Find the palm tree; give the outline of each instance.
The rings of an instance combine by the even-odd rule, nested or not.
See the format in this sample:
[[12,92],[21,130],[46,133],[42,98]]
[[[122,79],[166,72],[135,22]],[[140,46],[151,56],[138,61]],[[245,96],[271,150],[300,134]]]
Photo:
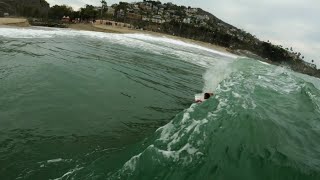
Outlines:
[[107,2],[105,0],[101,0],[101,5],[102,3],[101,10],[101,18],[103,21],[103,13],[105,9],[107,6]]
[[300,52],[296,55],[298,55],[298,59],[301,55],[301,53]]

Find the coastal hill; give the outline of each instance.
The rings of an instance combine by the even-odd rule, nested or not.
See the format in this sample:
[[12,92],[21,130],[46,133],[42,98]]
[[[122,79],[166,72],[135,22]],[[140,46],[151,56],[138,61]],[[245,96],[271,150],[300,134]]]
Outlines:
[[304,57],[298,52],[294,52],[292,48],[285,48],[280,45],[275,45],[270,42],[265,42],[258,39],[258,38],[251,34],[235,27],[221,20],[210,13],[205,11],[200,8],[196,8],[180,6],[170,3],[163,4],[158,1],[143,1],[145,2],[129,3],[122,3],[111,5],[114,10],[114,20],[131,24],[132,24],[136,27],[151,31],[159,32],[210,43],[222,46],[228,48],[233,53],[260,59],[276,65],[283,65],[291,68],[292,70],[313,76],[320,77],[320,70],[317,70],[315,65],[304,61]]

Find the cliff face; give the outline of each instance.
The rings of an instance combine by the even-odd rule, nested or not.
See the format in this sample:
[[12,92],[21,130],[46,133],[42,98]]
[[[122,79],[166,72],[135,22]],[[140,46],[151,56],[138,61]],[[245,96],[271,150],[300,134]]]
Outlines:
[[49,9],[49,4],[44,0],[1,0],[0,3],[0,15],[4,13],[8,13],[12,16],[18,16],[35,17],[39,17],[43,18],[47,17]]

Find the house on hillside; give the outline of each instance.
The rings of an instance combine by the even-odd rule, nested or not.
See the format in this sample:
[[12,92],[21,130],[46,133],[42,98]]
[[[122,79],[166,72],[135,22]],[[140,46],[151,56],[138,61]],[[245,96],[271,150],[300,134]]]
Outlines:
[[195,16],[198,22],[199,21],[205,21],[210,20],[210,17],[207,15],[197,15]]
[[205,27],[207,27],[208,24],[204,21],[202,21],[201,23],[200,21],[200,26]]
[[163,5],[166,7],[171,7],[175,5],[171,2],[169,2]]
[[159,9],[163,8],[163,10],[166,6],[163,4],[159,4],[157,5]]
[[139,5],[138,4],[134,4],[133,7],[133,9],[134,13],[138,14],[140,11]]
[[139,14],[133,13],[127,13],[127,17],[128,19],[137,20],[141,20],[142,18],[143,17]]
[[119,9],[121,10],[117,11],[116,16],[117,14],[117,18],[124,18],[125,14],[125,11],[123,9]]
[[151,20],[152,22],[156,23],[161,24],[165,22],[164,18],[163,20],[162,17],[160,15],[156,15],[152,17]]
[[152,10],[152,6],[146,6],[146,11],[151,12]]
[[102,8],[101,6],[96,6],[95,5],[94,10],[100,12]]
[[156,6],[152,6],[153,13],[154,11],[155,13],[158,12],[159,8]]
[[68,16],[63,16],[62,20],[60,21],[65,22],[70,22],[70,17]]
[[113,7],[109,6],[108,7],[106,14],[110,16],[114,16],[115,10]]
[[177,20],[175,21],[180,21],[180,19],[181,17],[177,15],[172,15],[172,19]]
[[187,17],[189,18],[184,18],[183,21],[183,23],[187,24],[191,24],[191,18]]
[[158,11],[158,15],[162,15],[164,12],[164,8],[160,8]]
[[187,14],[196,14],[198,11],[198,9],[196,8],[188,8],[185,10]]
[[142,16],[142,21],[150,21],[150,18],[146,16]]

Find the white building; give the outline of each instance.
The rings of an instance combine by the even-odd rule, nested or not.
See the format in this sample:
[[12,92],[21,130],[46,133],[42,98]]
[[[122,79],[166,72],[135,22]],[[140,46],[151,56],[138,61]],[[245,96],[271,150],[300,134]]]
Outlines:
[[115,9],[110,6],[108,6],[107,13],[109,15],[114,15],[115,11]]
[[190,14],[195,14],[199,11],[198,10],[197,8],[189,8],[191,9],[186,9],[186,12]]
[[183,21],[183,23],[190,24],[191,22],[191,18],[184,18]]
[[163,20],[162,17],[160,15],[156,15],[152,17],[151,21],[155,23],[161,24],[165,22],[164,18]]
[[142,16],[142,20],[145,21],[150,21],[150,18],[146,17],[147,16]]
[[158,11],[158,14],[161,15],[164,13],[164,8],[160,8]]
[[210,17],[207,15],[197,15],[195,16],[198,21],[209,20],[210,20]]

